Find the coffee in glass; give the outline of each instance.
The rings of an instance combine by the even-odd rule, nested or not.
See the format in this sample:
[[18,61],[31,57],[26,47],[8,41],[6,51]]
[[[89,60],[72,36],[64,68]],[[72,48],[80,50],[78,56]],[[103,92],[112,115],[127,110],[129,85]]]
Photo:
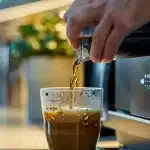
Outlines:
[[[74,91],[74,101],[72,104],[71,96],[71,92],[70,88],[43,88],[45,89],[41,89],[41,101],[43,113],[45,132],[48,144],[50,150],[66,150],[64,149],[73,150],[96,150],[96,144],[99,137],[101,126],[101,120],[103,111],[102,110],[102,96],[103,92],[101,88],[75,88]],[[69,106],[72,105],[72,107]]]

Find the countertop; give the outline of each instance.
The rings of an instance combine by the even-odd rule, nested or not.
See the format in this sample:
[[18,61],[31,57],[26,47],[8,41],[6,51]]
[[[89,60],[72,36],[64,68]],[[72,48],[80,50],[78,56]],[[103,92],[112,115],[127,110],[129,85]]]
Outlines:
[[[47,144],[44,133],[44,129],[38,126],[34,126],[25,124],[24,121],[24,114],[22,109],[16,109],[12,108],[6,109],[4,108],[0,108],[0,150],[3,149],[23,149],[21,150],[30,149],[48,149]],[[106,142],[104,141],[100,141],[97,145],[98,147],[103,148],[103,147],[108,148],[115,148],[119,146],[119,143],[115,141]]]

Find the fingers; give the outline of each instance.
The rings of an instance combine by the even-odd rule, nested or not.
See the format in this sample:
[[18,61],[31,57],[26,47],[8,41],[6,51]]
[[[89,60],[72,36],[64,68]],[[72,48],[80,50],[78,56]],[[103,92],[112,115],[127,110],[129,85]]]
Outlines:
[[124,28],[117,26],[112,30],[112,31],[110,35],[108,37],[106,41],[104,49],[103,58],[102,58],[104,62],[111,62],[116,54],[119,47],[125,36],[127,35],[128,31]]
[[77,5],[79,4],[75,1],[76,2],[73,2],[65,13],[63,17],[64,20],[67,24],[67,22],[69,15],[70,14],[74,12],[75,11],[77,10],[75,9],[81,7]]
[[93,9],[95,8],[91,5],[93,4],[89,4],[79,10],[78,12],[74,12],[74,14],[69,16],[67,22],[67,33],[66,31],[67,36],[71,43],[74,48],[76,49],[80,46],[78,44],[78,40],[80,33],[83,28],[87,26],[91,26],[96,19],[99,18],[100,18],[101,13],[98,13],[99,10]]
[[64,17],[63,18],[66,23],[67,23],[67,18],[68,20],[69,15],[73,14],[75,11],[79,11],[77,10],[93,2],[95,0],[77,0],[73,2],[68,9],[64,15]]
[[95,32],[93,36],[92,44],[91,48],[91,52],[90,57],[91,55],[91,60],[94,62],[101,62],[102,60],[103,52],[106,40],[112,28],[112,21],[111,17],[110,17],[107,15],[106,15],[97,26],[95,30]]
[[106,2],[103,0],[104,1],[99,1],[99,4],[96,0],[96,2],[90,3],[88,4],[83,7],[78,8],[77,10],[72,13],[70,13],[67,19],[67,33],[66,31],[67,36],[71,43],[74,48],[76,49],[80,46],[78,44],[78,40],[81,30],[85,27],[89,27],[93,26],[93,24],[97,23],[97,20],[101,20],[100,19],[102,16],[104,11],[105,5]]
[[66,12],[63,17],[63,19],[67,24],[68,14],[67,12]]

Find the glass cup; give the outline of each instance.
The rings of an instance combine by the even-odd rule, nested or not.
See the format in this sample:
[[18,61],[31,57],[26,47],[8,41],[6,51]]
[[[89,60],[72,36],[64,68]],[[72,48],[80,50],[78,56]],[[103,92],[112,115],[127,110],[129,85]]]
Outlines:
[[96,145],[99,138],[101,128],[101,124],[104,119],[103,116],[103,89],[99,88],[89,88],[83,87],[79,88],[75,88],[74,93],[74,99],[71,98],[72,92],[69,87],[63,88],[44,88],[40,90],[41,102],[43,114],[45,131],[47,142],[48,142],[49,150],[96,150]]

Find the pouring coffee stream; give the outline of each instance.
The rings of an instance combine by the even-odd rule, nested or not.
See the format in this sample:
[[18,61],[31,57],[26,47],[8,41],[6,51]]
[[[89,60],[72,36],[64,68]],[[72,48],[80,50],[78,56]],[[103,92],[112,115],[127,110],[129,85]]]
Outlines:
[[[90,36],[92,32],[88,32],[90,31],[86,29],[82,31],[80,35],[80,46],[79,50],[76,50],[77,55],[77,59],[75,61],[73,65],[73,73],[70,81],[71,97],[71,103],[70,108],[72,108],[75,102],[74,101],[74,97],[75,95],[74,90],[77,85],[78,78],[79,74],[79,66],[82,62],[90,60],[89,59],[89,51],[91,49],[87,46],[89,46],[92,39],[93,38],[88,36]],[[88,29],[90,29],[89,27]]]

